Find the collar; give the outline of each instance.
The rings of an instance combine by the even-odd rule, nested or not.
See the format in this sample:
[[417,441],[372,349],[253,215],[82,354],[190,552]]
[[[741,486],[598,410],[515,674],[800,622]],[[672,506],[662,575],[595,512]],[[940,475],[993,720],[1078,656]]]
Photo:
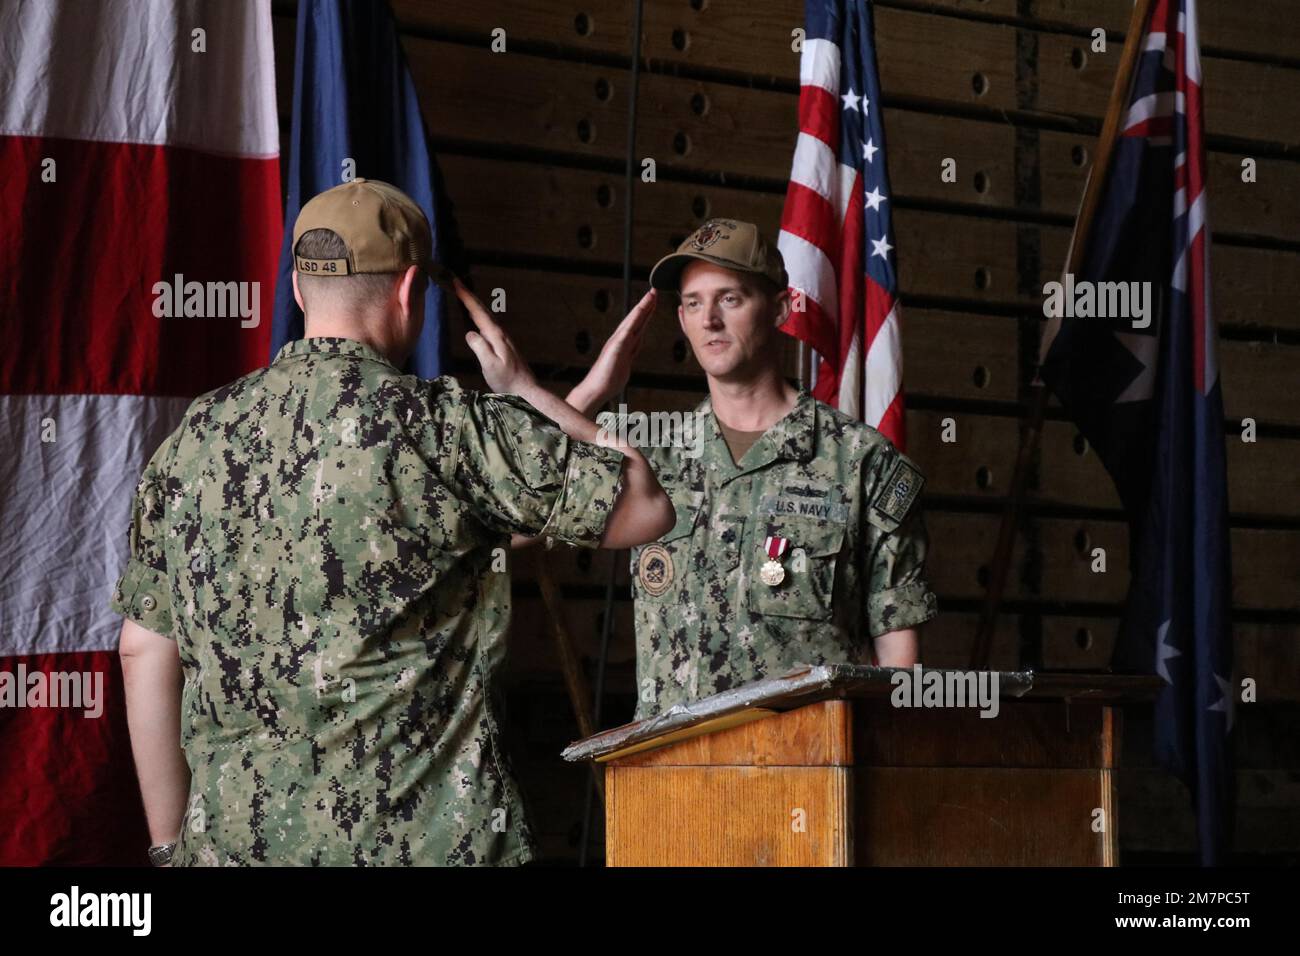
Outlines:
[[806,462],[814,456],[816,441],[817,403],[806,389],[800,388],[795,405],[787,415],[768,429],[765,433],[745,454],[743,467],[733,462],[712,408],[711,399],[706,398],[698,407],[698,411],[705,414],[705,450],[703,460],[709,472],[723,483],[745,474],[759,470],[779,460]]
[[341,337],[318,336],[314,337],[296,339],[285,344],[276,355],[274,362],[297,356],[320,355],[337,355],[375,361],[396,369],[391,362],[372,348],[357,340]]

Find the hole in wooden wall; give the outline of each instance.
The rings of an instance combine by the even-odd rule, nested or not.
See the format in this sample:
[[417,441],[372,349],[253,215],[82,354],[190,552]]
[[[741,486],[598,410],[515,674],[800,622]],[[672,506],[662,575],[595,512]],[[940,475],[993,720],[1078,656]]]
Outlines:
[[596,81],[595,88],[595,94],[598,99],[602,101],[608,101],[612,95],[612,87],[609,81],[604,78],[600,78]]
[[590,249],[594,247],[595,241],[594,230],[588,225],[583,225],[578,228],[577,239],[580,247],[584,249]]
[[594,25],[590,16],[585,13],[580,12],[575,16],[574,23],[575,29],[578,34],[582,36],[589,36],[593,31]]
[[977,192],[982,194],[987,192],[989,185],[989,180],[987,174],[982,171],[977,171],[974,177],[974,187]]
[[1082,145],[1075,145],[1071,151],[1071,158],[1074,164],[1079,167],[1083,167],[1088,163],[1089,157],[1088,151],[1086,147]]
[[1072,443],[1074,451],[1077,455],[1082,456],[1086,454],[1089,448],[1086,438],[1080,433],[1076,433]]
[[973,375],[973,382],[976,388],[985,389],[989,383],[989,371],[985,366],[981,365],[975,367]]
[[692,112],[699,116],[703,116],[707,114],[710,104],[709,98],[704,94],[698,92],[692,95],[690,103]]
[[983,291],[989,289],[991,282],[991,275],[989,271],[986,267],[978,267],[975,272],[974,281],[976,289]]
[[582,118],[577,125],[577,133],[579,141],[585,144],[590,144],[594,139],[595,134],[594,130],[594,126],[588,118]]
[[988,82],[985,76],[981,73],[975,73],[972,77],[972,86],[974,93],[978,96],[984,95],[988,89]]
[[608,184],[603,184],[597,188],[597,204],[603,208],[608,208],[612,206],[613,202],[613,190]]
[[1091,550],[1091,539],[1089,534],[1085,528],[1079,528],[1074,535],[1074,545],[1079,554],[1085,557],[1090,556]]
[[1088,651],[1092,649],[1093,643],[1093,635],[1090,629],[1086,628],[1078,628],[1075,634],[1075,643],[1080,650]]
[[980,466],[976,472],[976,484],[979,489],[986,490],[992,486],[993,480],[993,476],[991,470],[988,466]]
[[679,131],[673,138],[673,149],[679,155],[684,156],[689,153],[691,146],[690,137],[684,132]]
[[697,194],[692,201],[692,211],[694,216],[699,219],[704,219],[708,217],[710,205],[706,197]]

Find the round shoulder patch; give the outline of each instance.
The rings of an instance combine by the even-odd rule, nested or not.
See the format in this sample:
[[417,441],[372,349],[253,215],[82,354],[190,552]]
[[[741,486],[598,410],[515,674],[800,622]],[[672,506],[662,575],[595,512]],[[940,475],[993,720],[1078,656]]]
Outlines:
[[644,589],[652,596],[659,596],[666,592],[671,584],[674,574],[672,556],[662,544],[652,543],[642,549],[638,562],[638,577]]

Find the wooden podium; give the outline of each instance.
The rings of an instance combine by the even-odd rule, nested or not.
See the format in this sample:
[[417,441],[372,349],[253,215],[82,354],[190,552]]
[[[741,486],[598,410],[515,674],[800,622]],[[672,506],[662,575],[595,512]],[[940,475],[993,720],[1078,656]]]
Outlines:
[[[1124,700],[1152,699],[1161,682],[1153,677],[999,672],[997,716],[981,717],[978,707],[895,707],[895,669],[839,664],[806,668],[748,685],[577,742],[563,752],[567,760],[595,760],[605,765],[606,859],[609,866],[1111,865],[1117,864],[1115,781]],[[964,672],[926,670],[922,675],[958,675]]]

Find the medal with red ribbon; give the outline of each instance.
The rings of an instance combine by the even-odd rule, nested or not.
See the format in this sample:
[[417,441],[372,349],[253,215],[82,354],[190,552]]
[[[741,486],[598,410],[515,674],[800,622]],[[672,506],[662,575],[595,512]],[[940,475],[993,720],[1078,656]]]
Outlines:
[[760,570],[760,578],[762,582],[770,587],[776,587],[784,580],[785,572],[780,560],[789,546],[789,540],[778,536],[767,536],[765,543],[765,550],[769,559]]

